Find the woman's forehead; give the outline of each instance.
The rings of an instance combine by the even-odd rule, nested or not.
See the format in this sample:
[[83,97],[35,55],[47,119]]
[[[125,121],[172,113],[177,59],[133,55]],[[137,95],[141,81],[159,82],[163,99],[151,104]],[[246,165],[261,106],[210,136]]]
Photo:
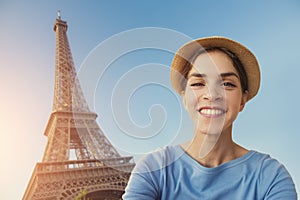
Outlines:
[[212,51],[214,52],[203,53],[196,57],[188,74],[188,76],[191,74],[202,74],[208,76],[218,76],[223,73],[234,73],[238,74],[231,60],[225,53],[218,51]]

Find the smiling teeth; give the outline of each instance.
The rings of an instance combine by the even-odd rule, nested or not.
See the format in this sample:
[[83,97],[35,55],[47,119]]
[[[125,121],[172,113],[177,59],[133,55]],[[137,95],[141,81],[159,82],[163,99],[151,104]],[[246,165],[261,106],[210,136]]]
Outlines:
[[223,113],[223,111],[218,109],[203,109],[199,112],[202,114],[211,115],[219,115]]

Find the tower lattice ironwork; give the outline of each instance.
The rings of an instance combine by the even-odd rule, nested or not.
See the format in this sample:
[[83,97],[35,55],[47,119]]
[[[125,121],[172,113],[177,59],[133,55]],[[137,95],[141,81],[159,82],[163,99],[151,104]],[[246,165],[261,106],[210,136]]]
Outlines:
[[23,197],[24,200],[49,200],[74,199],[78,198],[80,194],[85,193],[85,197],[93,200],[104,199],[120,199],[128,180],[134,164],[131,157],[121,157],[117,151],[105,136],[96,122],[97,115],[90,111],[80,86],[76,73],[67,36],[67,23],[61,19],[59,12],[54,25],[54,29],[56,36],[55,86],[53,108],[52,112],[44,133],[48,138],[47,144],[42,161],[36,165]]

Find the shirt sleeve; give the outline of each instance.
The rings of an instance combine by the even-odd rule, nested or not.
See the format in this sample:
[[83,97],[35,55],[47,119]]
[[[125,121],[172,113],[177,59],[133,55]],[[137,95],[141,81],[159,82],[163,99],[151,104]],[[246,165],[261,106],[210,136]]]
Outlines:
[[127,186],[125,190],[125,192],[122,198],[125,200],[152,200],[159,199],[159,184],[161,168],[158,162],[156,157],[151,154],[145,157],[138,162],[135,167],[131,175]]
[[131,176],[127,186],[124,193],[123,198],[125,200],[153,200],[157,199],[157,194],[151,182],[147,177],[142,174],[133,173]]
[[263,163],[261,177],[263,187],[266,189],[266,192],[264,200],[297,200],[297,195],[294,183],[290,175],[284,166],[277,161],[272,159],[268,159]]

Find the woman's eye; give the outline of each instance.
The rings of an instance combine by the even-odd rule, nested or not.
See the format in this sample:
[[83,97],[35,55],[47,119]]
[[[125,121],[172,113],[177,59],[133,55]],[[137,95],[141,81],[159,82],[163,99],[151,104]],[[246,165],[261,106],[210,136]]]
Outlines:
[[222,86],[227,87],[236,87],[236,85],[230,82],[224,82],[223,81]]
[[200,83],[193,83],[189,86],[195,87],[199,87],[206,86],[204,84],[199,82]]

